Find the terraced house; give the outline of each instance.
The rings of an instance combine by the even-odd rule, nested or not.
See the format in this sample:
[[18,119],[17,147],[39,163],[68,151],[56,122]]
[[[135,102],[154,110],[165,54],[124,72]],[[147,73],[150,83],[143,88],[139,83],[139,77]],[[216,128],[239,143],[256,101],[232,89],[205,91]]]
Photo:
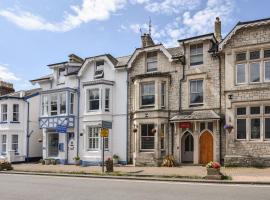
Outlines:
[[129,108],[129,141],[130,147],[129,151],[132,162],[136,165],[156,165],[160,164],[164,156],[172,153],[172,139],[170,123],[170,119],[179,109],[179,82],[182,76],[181,64],[182,60],[180,49],[179,47],[171,48],[166,48],[161,44],[154,44],[150,34],[145,34],[141,36],[142,42],[141,48],[137,48],[132,55],[128,62],[129,84],[128,86],[129,90],[128,94]]
[[231,132],[227,131],[226,136],[226,149],[225,164],[230,165],[241,165],[248,166],[252,165],[263,166],[270,166],[270,103],[269,105],[270,96],[270,18],[252,21],[240,22],[235,26],[219,45],[219,50],[224,58],[222,63],[222,67],[225,71],[222,76],[224,85],[224,100],[225,98],[224,108],[226,116],[226,124],[234,127]]

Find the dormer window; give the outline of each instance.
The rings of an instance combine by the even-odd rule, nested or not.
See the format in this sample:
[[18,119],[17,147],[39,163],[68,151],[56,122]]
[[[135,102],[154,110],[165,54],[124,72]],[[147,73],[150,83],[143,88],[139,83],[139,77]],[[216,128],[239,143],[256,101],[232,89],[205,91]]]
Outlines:
[[104,76],[104,60],[98,60],[100,61],[96,61],[95,66],[96,64],[95,73],[95,78],[103,78]]
[[203,44],[201,43],[199,44],[191,45],[190,48],[190,64],[191,66],[203,64]]
[[147,59],[146,61],[147,67],[146,71],[149,72],[153,72],[157,71],[157,52],[151,52],[147,53]]
[[58,83],[61,84],[65,82],[65,75],[64,77],[65,73],[65,68],[59,68],[58,71]]

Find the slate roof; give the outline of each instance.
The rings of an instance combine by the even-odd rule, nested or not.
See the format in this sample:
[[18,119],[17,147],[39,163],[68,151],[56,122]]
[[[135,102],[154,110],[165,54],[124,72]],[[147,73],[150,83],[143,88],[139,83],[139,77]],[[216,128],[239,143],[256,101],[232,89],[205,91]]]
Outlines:
[[179,57],[183,55],[180,50],[180,47],[174,47],[172,48],[167,48],[168,52],[173,56],[171,57]]
[[[41,88],[34,88],[36,89],[24,90],[23,90],[7,94],[7,95],[0,96],[0,99],[15,98],[23,98],[31,96],[41,91]],[[23,93],[22,97],[21,94],[21,93]]]
[[30,80],[30,82],[40,81],[45,80],[50,80],[48,79],[52,78],[53,74],[48,74],[50,75],[46,75],[36,79]]
[[117,61],[116,67],[121,67],[126,66],[131,56],[129,55],[127,56],[118,57],[116,58],[118,62]]
[[212,110],[204,110],[200,111],[194,111],[189,114],[183,114],[175,116],[171,118],[171,121],[181,121],[198,120],[215,119],[220,119],[221,117],[216,113]]

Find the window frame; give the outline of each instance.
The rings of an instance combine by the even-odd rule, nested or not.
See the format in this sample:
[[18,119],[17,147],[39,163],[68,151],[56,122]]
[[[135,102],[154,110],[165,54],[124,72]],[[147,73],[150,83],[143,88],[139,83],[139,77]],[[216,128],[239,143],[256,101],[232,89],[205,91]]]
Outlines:
[[[99,88],[91,88],[87,89],[87,112],[96,112],[100,110],[101,108],[101,89]],[[92,92],[90,91],[98,91],[98,99],[90,99],[91,97],[90,93]],[[91,109],[91,105],[89,104],[94,101],[98,102],[98,108],[96,109]]]
[[[191,79],[193,80],[189,80],[189,105],[190,107],[198,105],[198,106],[200,105],[204,105],[204,79]],[[201,81],[202,81],[202,102],[196,103],[192,103],[191,100],[192,100],[191,95],[194,94],[201,94],[198,91],[198,82]],[[191,84],[192,82],[196,82],[196,92],[192,92],[191,89]]]
[[[191,68],[193,66],[202,65],[204,62],[204,44],[202,43],[198,43],[196,44],[191,44],[189,47],[189,51],[190,49],[189,54],[190,52],[189,58]],[[192,57],[199,57],[197,56],[202,56],[202,61],[198,62],[192,62]],[[199,45],[202,45],[202,53],[198,53],[198,49],[197,51]],[[195,45],[196,52],[195,54],[191,53],[192,49],[192,47],[194,47]]]
[[[87,151],[96,152],[94,151],[99,151],[100,149],[101,144],[99,143],[101,142],[100,138],[101,138],[99,133],[100,131],[100,127],[96,126],[87,126],[87,132],[86,136],[87,138],[86,142],[87,140],[87,145],[86,147]],[[92,132],[91,133],[92,135],[90,136],[90,130],[94,131]],[[89,141],[92,140],[91,142]],[[97,132],[95,132],[96,130]],[[97,133],[97,135],[95,134]],[[91,146],[92,144],[92,148]]]
[[269,63],[269,72],[270,70],[270,60],[264,60],[263,63],[263,70],[264,74],[263,75],[264,77],[263,78],[264,82],[270,82],[270,77],[269,75],[269,80],[266,79],[266,72],[265,74],[266,69],[265,71],[266,67],[264,66],[266,66],[266,62]]
[[[4,123],[8,122],[8,104],[4,103],[6,104],[1,104],[1,122],[5,122]],[[4,108],[5,107],[6,108],[4,113],[4,111],[3,107]],[[5,121],[4,119],[5,117]]]
[[[58,110],[58,115],[66,115],[67,113],[67,108],[68,110],[67,105],[67,94],[66,92],[62,92],[57,95],[58,97],[57,96]],[[65,113],[61,113],[62,100],[64,100],[64,104],[63,104],[65,107]],[[62,98],[62,94],[64,97],[65,98]]]
[[[17,134],[12,134],[11,137],[11,149],[15,151],[15,154],[19,154],[19,135]],[[14,136],[18,137],[17,138],[17,142],[14,142]],[[17,148],[14,148],[14,146],[15,144]]]
[[66,68],[64,67],[60,67],[57,69],[58,81],[57,80],[58,84],[64,84],[65,82],[65,78]]
[[165,108],[166,106],[166,82],[162,81],[164,82],[161,82],[161,95],[160,93],[161,101],[161,108]]
[[[7,134],[2,134],[1,137],[1,153],[2,155],[6,155],[7,153]],[[5,135],[5,143],[3,143],[3,139]],[[3,151],[3,146],[5,146],[5,151]]]
[[[243,85],[248,83],[247,79],[248,81],[247,74],[247,64],[245,63],[237,63],[236,66],[235,75],[236,73],[235,84],[238,85]],[[238,65],[244,65],[245,73],[244,74],[244,78],[245,78],[244,82],[238,82]]]
[[[13,106],[12,118],[12,122],[19,122],[20,121],[19,116],[20,116],[19,113],[19,109],[20,107],[18,103],[17,104],[13,104],[12,108]],[[17,107],[17,112],[15,109],[16,105]]]
[[[41,116],[50,116],[50,110],[49,112],[50,106],[50,95],[42,95],[41,102]],[[44,101],[44,100],[46,96],[47,101]],[[46,109],[46,114],[45,112]]]
[[[148,107],[154,107],[156,103],[156,97],[155,93],[156,87],[155,81],[152,81],[148,82],[144,82],[140,83],[140,106],[141,108]],[[153,94],[148,94],[144,95],[143,92],[143,86],[145,85],[149,85],[151,84],[152,86],[152,83],[154,87],[154,91]],[[154,96],[154,102],[151,104],[143,104],[143,102],[142,97],[145,96]]]
[[[153,136],[149,136],[149,131],[148,129],[150,125],[153,125],[153,129],[155,129],[155,124],[153,123],[143,123],[145,124],[140,124],[140,151],[145,152],[154,152],[155,148],[155,140],[156,134],[153,134]],[[153,140],[153,148],[151,149],[144,149],[142,148],[143,144],[142,146],[143,141],[142,138],[152,138]],[[142,126],[143,126],[146,125],[147,127],[147,136],[142,136]]]
[[[153,51],[151,52],[147,52],[146,55],[146,73],[150,73],[157,72],[158,70],[158,53],[157,51]],[[150,72],[149,69],[149,64],[154,64],[154,62],[156,66],[154,67],[156,68],[151,68]],[[154,56],[148,56],[151,54],[157,54]]]
[[105,88],[104,93],[105,93],[104,96],[105,97],[104,100],[104,111],[106,112],[110,112],[110,98],[111,94],[110,96],[111,91],[110,88]]
[[75,102],[75,93],[71,92],[70,94],[69,105],[69,114],[74,115],[74,114],[75,108],[74,110]]
[[[249,84],[256,84],[261,83],[261,62],[251,60],[254,62],[250,62],[248,65],[249,67],[248,78]],[[251,81],[251,65],[254,64],[259,64],[259,81],[253,82],[255,81]]]

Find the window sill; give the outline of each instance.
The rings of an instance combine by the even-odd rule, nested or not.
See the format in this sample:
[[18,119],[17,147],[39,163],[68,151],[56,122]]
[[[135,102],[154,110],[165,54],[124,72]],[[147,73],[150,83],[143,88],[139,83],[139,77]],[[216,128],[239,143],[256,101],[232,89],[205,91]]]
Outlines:
[[21,122],[17,121],[10,121],[11,124],[19,124]]
[[140,106],[140,109],[153,108],[156,106],[154,105],[147,105],[143,106]]
[[156,151],[153,149],[147,150],[141,149],[140,152],[143,153],[154,153]]
[[0,124],[7,124],[9,122],[0,122]]
[[205,105],[202,103],[198,103],[200,104],[190,104],[189,107],[197,107]]

